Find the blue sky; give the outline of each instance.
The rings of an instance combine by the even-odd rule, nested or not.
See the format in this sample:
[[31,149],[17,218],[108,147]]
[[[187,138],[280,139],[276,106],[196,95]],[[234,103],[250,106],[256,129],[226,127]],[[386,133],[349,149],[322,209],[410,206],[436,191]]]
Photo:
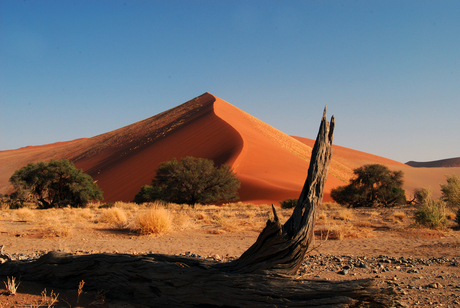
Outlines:
[[282,131],[291,135],[315,138],[324,106],[328,105],[328,114],[336,117],[335,144],[405,162],[409,160],[427,161],[460,156],[460,1],[404,1],[378,0],[352,1],[239,1],[235,0],[191,1],[20,1],[0,0],[0,150],[4,150],[95,136],[133,123],[169,109],[205,92],[210,92]]

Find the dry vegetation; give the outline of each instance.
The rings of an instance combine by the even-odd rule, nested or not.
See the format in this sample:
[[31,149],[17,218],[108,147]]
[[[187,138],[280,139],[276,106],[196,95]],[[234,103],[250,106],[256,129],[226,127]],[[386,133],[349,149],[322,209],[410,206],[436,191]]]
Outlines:
[[[109,229],[122,230],[130,234],[139,236],[148,235],[160,235],[165,233],[190,229],[204,229],[211,234],[220,234],[228,232],[249,230],[260,232],[265,225],[266,220],[272,215],[270,205],[257,205],[242,203],[232,203],[221,206],[197,204],[193,207],[185,204],[172,204],[150,203],[138,205],[134,203],[117,202],[111,205],[96,203],[86,208],[68,208],[41,210],[27,208],[2,210],[2,220],[23,221],[38,238],[64,238],[81,228]],[[324,238],[342,240],[348,238],[367,238],[372,237],[381,229],[401,231],[408,230],[417,227],[414,216],[415,208],[408,207],[393,209],[351,209],[342,207],[335,203],[324,203],[318,212],[315,235],[319,238]],[[282,223],[291,215],[292,209],[276,209]],[[454,227],[455,213],[449,211],[445,216],[449,223],[448,226]]]
[[[89,249],[87,251],[67,249],[66,242],[72,242],[79,233],[87,234],[78,238],[78,242],[89,236],[110,241],[119,237],[128,238],[133,248],[124,250],[131,254],[147,253],[147,250],[135,251],[136,239],[148,239],[153,236],[157,239],[175,237],[179,234],[198,232],[211,236],[222,234],[230,235],[248,231],[252,234],[259,233],[265,225],[267,220],[272,214],[270,205],[258,205],[242,203],[234,203],[221,206],[196,205],[192,207],[184,204],[167,204],[155,203],[138,205],[134,203],[117,202],[113,204],[104,204],[96,203],[87,208],[68,208],[41,210],[31,208],[13,209],[3,209],[0,213],[0,219],[3,223],[0,232],[13,238],[19,234],[22,238],[52,240],[56,249],[78,253],[95,253]],[[388,235],[403,238],[421,237],[425,238],[440,237],[456,225],[454,221],[457,216],[451,210],[445,214],[448,220],[447,229],[430,230],[417,225],[415,219],[416,207],[387,208],[367,208],[351,209],[342,207],[335,203],[323,203],[317,214],[315,234],[318,240],[313,250],[325,240],[337,240],[377,238]],[[62,290],[57,291],[62,295],[45,291],[29,298],[30,307],[50,307],[59,303],[71,303],[72,307],[85,307],[80,299],[81,295],[87,305],[104,302],[104,294],[87,294],[83,292],[84,287],[82,283],[63,298]],[[20,281],[9,276],[10,281],[5,281],[5,290],[11,294],[15,293]],[[282,209],[277,206],[277,214],[283,224],[290,216],[293,209]],[[231,257],[220,256],[214,253],[204,256],[224,261]],[[16,228],[14,232],[9,229],[9,224],[14,224]],[[14,252],[12,257],[19,258],[20,254]],[[9,252],[13,252],[14,246],[8,246]],[[114,249],[105,252],[118,252]]]

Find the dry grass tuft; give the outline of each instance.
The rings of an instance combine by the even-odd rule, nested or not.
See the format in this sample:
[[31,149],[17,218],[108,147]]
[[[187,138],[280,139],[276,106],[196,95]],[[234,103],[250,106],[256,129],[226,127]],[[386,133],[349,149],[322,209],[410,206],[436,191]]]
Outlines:
[[18,287],[20,284],[20,282],[16,283],[16,277],[7,277],[7,282],[4,282],[6,290],[6,292],[10,295],[15,295]]
[[41,229],[39,230],[42,235],[41,237],[44,238],[56,238],[61,237],[59,238],[71,236],[72,232],[72,227],[64,223],[58,222],[49,222],[49,223],[42,225]]
[[15,210],[15,214],[18,219],[22,221],[33,221],[35,217],[35,212],[32,210],[28,208],[22,208]]
[[172,220],[173,225],[176,230],[184,230],[190,227],[191,226],[190,217],[185,213],[181,211],[180,211],[173,213],[173,222]]
[[346,232],[346,225],[343,223],[338,223],[334,221],[330,221],[332,222],[328,222],[324,225],[319,227],[315,231],[315,235],[319,236],[323,239],[336,240],[342,240],[345,238]]
[[343,208],[343,206],[337,203],[333,202],[325,202],[321,204],[320,207],[326,209],[336,209]]
[[317,219],[319,220],[317,221],[325,221],[329,218],[328,217],[326,213],[321,211],[318,215]]
[[116,227],[124,227],[127,223],[127,217],[123,208],[113,207],[105,210],[100,214],[98,221],[104,223],[106,223],[112,225]]
[[90,220],[94,218],[94,214],[90,208],[82,208],[84,209],[80,209],[77,213],[77,215],[81,218],[85,220]]
[[130,202],[124,202],[119,201],[115,202],[113,207],[122,209],[126,211],[130,211],[137,210],[142,207],[142,206],[136,203]]
[[343,208],[338,210],[334,213],[333,217],[336,219],[350,221],[348,220],[352,220],[353,216],[353,214],[352,210],[345,208]]
[[446,210],[446,218],[449,220],[455,220],[457,215],[455,213],[450,210]]
[[198,212],[196,212],[195,217],[196,220],[202,221],[206,221],[210,219],[207,213],[200,211]]
[[135,220],[134,225],[131,229],[136,232],[140,234],[163,234],[171,229],[173,220],[169,211],[161,207],[149,209],[145,212],[140,214]]
[[396,211],[393,213],[393,217],[397,220],[395,221],[403,222],[406,218],[407,216],[405,212],[401,211]]

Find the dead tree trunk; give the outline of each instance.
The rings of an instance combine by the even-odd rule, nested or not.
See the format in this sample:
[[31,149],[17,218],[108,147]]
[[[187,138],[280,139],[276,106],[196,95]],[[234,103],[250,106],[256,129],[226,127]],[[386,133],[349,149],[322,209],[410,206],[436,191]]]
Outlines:
[[296,206],[289,220],[281,227],[275,208],[272,206],[274,218],[267,221],[266,226],[259,236],[257,240],[239,259],[227,264],[223,264],[221,268],[228,271],[244,273],[256,273],[260,272],[277,274],[294,275],[303,261],[305,255],[313,240],[316,209],[322,202],[324,189],[332,154],[332,148],[333,132],[335,123],[333,116],[330,123],[326,120],[326,108],[325,108],[317,138],[312,153],[307,178]]
[[27,281],[38,281],[49,287],[56,287],[76,289],[80,281],[85,280],[85,290],[106,290],[108,297],[122,299],[152,307],[348,307],[394,307],[394,297],[372,288],[372,280],[364,279],[352,281],[329,281],[293,279],[312,241],[316,209],[322,200],[324,186],[331,157],[334,122],[333,117],[330,124],[326,120],[325,110],[316,142],[313,150],[307,178],[298,202],[289,220],[282,227],[273,206],[274,219],[269,220],[255,243],[238,259],[229,263],[224,263],[184,257],[153,254],[140,256],[107,254],[77,255],[50,252],[36,261],[25,261],[9,260],[0,265],[0,276],[15,276]]

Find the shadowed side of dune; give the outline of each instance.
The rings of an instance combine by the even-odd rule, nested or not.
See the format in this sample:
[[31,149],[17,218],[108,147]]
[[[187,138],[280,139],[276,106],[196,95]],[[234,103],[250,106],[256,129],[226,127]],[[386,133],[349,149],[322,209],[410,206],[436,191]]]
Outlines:
[[433,161],[425,162],[408,161],[406,164],[412,167],[416,167],[418,168],[422,167],[429,168],[450,167],[460,167],[460,157],[456,157],[458,158],[452,158]]
[[[212,159],[216,165],[225,164],[231,165],[237,157],[243,146],[242,138],[231,126],[215,115],[213,106],[215,97],[207,93],[197,98],[198,107],[192,109],[176,118],[172,123],[154,130],[133,142],[118,143],[116,147],[111,146],[101,150],[97,155],[80,158],[75,161],[76,165],[84,170],[93,177],[104,192],[105,201],[131,201],[143,185],[150,184],[160,163],[176,158],[179,159],[189,156]],[[133,133],[133,138],[139,137],[138,133]]]

